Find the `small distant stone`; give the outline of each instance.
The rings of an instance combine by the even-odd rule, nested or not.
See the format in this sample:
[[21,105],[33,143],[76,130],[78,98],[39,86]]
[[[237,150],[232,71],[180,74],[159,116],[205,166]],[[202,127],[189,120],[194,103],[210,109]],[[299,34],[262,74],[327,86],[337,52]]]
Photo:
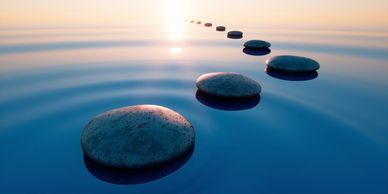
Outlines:
[[197,21],[197,24],[201,24],[201,21]]
[[239,39],[243,37],[243,33],[240,31],[229,31],[227,35],[229,37],[227,38]]
[[204,26],[209,27],[213,26],[212,25],[212,23],[205,23]]
[[216,29],[216,31],[225,31],[226,30],[225,26],[217,26]]
[[243,98],[256,96],[260,95],[261,87],[259,83],[252,79],[240,74],[227,72],[216,72],[214,73],[210,73],[202,75],[196,80],[196,85],[199,90],[204,93],[207,94],[219,97],[236,98]]
[[192,21],[191,19],[190,23],[194,23],[193,19]]
[[168,162],[184,154],[191,149],[194,144],[194,129],[187,119],[178,113],[174,111],[164,107],[153,105],[139,105],[135,106],[130,106],[112,110],[99,115],[92,119],[85,127],[81,139],[81,145],[84,152],[89,158],[98,163],[108,166],[118,168],[126,168],[133,169],[150,167]]
[[288,72],[295,73],[299,73],[312,72],[317,70],[321,67],[320,66],[318,62],[312,59],[304,57],[298,56],[285,55],[281,56],[276,56],[272,58],[267,60],[266,63],[268,67],[269,68],[273,70],[283,71]]
[[270,43],[262,40],[250,40],[244,43],[244,47],[250,49],[267,49],[272,46],[271,45]]

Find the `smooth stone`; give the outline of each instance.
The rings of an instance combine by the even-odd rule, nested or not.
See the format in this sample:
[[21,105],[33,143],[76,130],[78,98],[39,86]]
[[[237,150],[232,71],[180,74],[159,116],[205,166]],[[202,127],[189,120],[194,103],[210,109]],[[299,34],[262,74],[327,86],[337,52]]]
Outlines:
[[212,23],[205,23],[204,26],[209,27],[213,26],[212,25]]
[[192,21],[191,19],[190,23],[194,23],[193,19]]
[[268,42],[261,40],[250,40],[246,42],[245,41],[244,46],[245,48],[254,49],[266,49],[272,46],[271,45],[269,42]]
[[197,24],[201,24],[201,21],[197,21]]
[[280,56],[276,56],[270,59],[266,60],[266,65],[267,63],[268,68],[275,70],[288,72],[299,73],[308,72],[312,72],[317,70],[321,67],[320,66],[318,62],[312,59],[304,57],[299,56],[284,55]]
[[194,144],[194,129],[188,120],[178,113],[174,111],[164,107],[153,105],[139,105],[135,106],[131,106],[115,109],[101,114],[92,119],[85,127],[81,139],[81,145],[84,152],[90,159],[96,162],[110,167],[132,169],[146,168],[166,163],[177,158],[192,148]]
[[208,73],[200,76],[196,81],[196,85],[199,90],[204,93],[218,97],[237,98],[243,98],[256,96],[260,95],[261,87],[259,83],[252,79],[240,74],[228,72],[215,72],[213,73]]
[[229,39],[230,38],[238,38],[239,39],[243,37],[243,33],[240,31],[229,31],[227,35]]
[[226,27],[222,26],[217,26],[216,29],[216,31],[225,31],[226,29]]

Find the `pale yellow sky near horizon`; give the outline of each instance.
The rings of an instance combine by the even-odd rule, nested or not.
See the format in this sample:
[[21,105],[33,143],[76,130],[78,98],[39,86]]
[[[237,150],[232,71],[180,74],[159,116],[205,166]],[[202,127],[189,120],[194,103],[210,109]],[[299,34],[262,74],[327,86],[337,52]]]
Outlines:
[[[68,0],[64,1],[52,0],[0,0],[0,25],[4,26],[21,25],[129,25],[145,23],[156,23],[161,21],[165,21],[169,14],[167,12],[178,9],[183,18],[217,21],[229,25],[233,24],[250,25],[254,24],[267,25],[290,26],[312,26],[324,28],[329,27],[388,29],[388,0],[328,0],[322,1],[300,0],[275,0],[269,1],[247,0],[236,1],[214,0],[114,0]],[[171,9],[171,4],[180,4]]]

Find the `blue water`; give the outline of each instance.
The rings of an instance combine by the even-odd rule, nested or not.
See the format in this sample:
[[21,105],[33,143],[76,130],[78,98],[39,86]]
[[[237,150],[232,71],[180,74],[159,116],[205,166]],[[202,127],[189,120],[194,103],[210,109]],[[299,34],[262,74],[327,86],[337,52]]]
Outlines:
[[[226,39],[226,32],[216,32],[214,28],[206,28],[193,24],[184,24],[183,40],[170,40],[167,34],[155,27],[131,28],[111,28],[0,29],[0,193],[153,193],[299,193],[360,193],[371,194],[388,193],[388,34],[367,32],[267,29],[251,27],[240,28],[246,33],[241,40]],[[137,104],[155,104],[170,108],[182,114],[193,124],[196,134],[195,148],[185,159],[165,169],[126,175],[110,175],[96,169],[85,160],[80,145],[80,135],[87,122],[96,115],[115,108]],[[207,98],[197,92],[195,81],[201,74],[215,71],[228,71],[242,73],[259,82],[263,89],[260,98],[245,102],[226,102]],[[265,72],[265,60],[279,54],[300,55],[313,58],[322,65],[317,74],[301,78]],[[273,45],[270,52],[256,54],[243,51],[242,45],[245,40],[258,38],[270,41]],[[131,183],[117,184],[122,179],[131,179]]]

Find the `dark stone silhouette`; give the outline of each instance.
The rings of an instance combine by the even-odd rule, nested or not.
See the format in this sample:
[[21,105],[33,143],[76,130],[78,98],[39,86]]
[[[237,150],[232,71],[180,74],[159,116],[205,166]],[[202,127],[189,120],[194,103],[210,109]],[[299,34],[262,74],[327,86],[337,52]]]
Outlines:
[[244,46],[245,48],[254,49],[265,49],[271,47],[271,43],[268,42],[263,40],[250,40],[246,42],[245,41]]
[[226,29],[226,27],[224,26],[217,26],[216,29],[216,31],[225,31]]
[[233,39],[239,39],[243,38],[243,32],[239,31],[229,31],[227,35],[228,38]]

